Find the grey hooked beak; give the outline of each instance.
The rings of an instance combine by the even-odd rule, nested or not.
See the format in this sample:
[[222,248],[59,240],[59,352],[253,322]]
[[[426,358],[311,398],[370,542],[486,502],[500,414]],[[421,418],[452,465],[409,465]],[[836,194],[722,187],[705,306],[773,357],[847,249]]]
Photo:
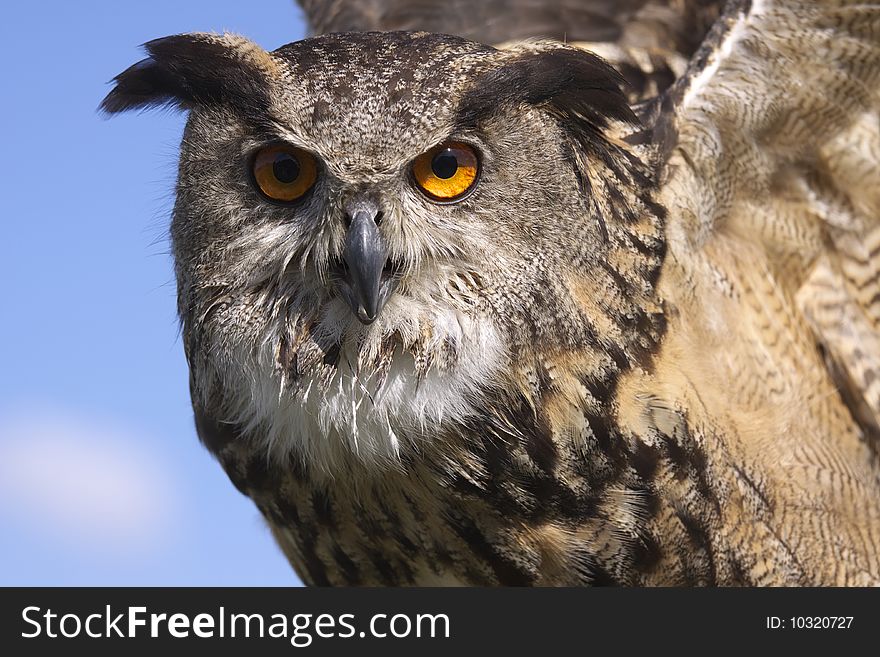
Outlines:
[[341,289],[353,312],[361,323],[369,324],[374,321],[393,291],[395,283],[390,277],[382,277],[388,258],[387,249],[376,222],[378,211],[372,207],[368,209],[359,208],[351,215],[351,222],[345,237],[343,256],[347,269]]

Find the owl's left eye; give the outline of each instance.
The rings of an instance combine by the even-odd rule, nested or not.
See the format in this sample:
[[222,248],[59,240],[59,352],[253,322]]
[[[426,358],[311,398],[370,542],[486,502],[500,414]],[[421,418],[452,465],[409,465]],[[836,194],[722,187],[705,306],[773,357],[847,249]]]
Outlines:
[[271,200],[282,202],[290,202],[298,200],[313,186],[317,177],[317,168],[314,156],[304,150],[288,145],[273,145],[261,149],[254,158],[252,168],[253,178],[261,192]]
[[412,166],[413,177],[420,190],[433,200],[443,202],[457,201],[463,198],[475,185],[479,170],[479,161],[475,150],[465,143],[450,141],[437,146],[416,158]]

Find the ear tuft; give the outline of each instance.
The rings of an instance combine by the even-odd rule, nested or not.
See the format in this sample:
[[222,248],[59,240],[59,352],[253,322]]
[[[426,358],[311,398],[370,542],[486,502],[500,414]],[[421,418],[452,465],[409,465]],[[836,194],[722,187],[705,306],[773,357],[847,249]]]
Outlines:
[[239,36],[224,34],[193,33],[171,36],[151,41],[144,45],[149,57],[135,64],[114,78],[115,87],[101,103],[100,110],[109,114],[135,109],[170,106],[187,109],[197,105],[228,104],[246,112],[268,104],[267,88],[273,78],[278,75],[277,64],[272,56],[253,43]]
[[525,43],[510,53],[510,58],[499,67],[491,70],[480,76],[460,106],[459,115],[462,122],[473,122],[496,111],[499,105],[523,103],[542,107],[559,116],[588,122],[595,130],[602,130],[613,120],[636,124],[637,120],[622,89],[626,84],[625,80],[609,63],[591,52],[553,42],[540,42]]
[[130,110],[181,104],[183,100],[177,79],[150,57],[136,63],[114,78],[115,87],[103,100],[99,109],[109,115]]

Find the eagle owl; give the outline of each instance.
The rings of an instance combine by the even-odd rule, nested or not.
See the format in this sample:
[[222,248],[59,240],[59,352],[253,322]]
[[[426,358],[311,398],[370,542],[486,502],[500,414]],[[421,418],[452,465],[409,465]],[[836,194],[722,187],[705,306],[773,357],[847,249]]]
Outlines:
[[880,582],[880,6],[856,2],[646,0],[539,3],[495,0],[486,3],[377,0],[361,3],[304,1],[316,36],[267,52],[239,35],[183,34],[146,43],[148,57],[119,75],[102,106],[109,113],[169,104],[188,111],[171,230],[182,325],[197,431],[237,487],[254,501],[295,570],[310,585],[627,585],[866,585]]

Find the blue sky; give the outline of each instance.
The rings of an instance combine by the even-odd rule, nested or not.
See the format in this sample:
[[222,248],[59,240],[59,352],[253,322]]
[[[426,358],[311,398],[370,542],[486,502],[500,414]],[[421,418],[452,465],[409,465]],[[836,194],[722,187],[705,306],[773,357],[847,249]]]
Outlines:
[[4,158],[0,159],[2,194],[0,375],[0,585],[289,585],[298,583],[250,501],[240,495],[195,437],[188,397],[186,366],[177,327],[172,266],[166,236],[172,201],[177,146],[185,116],[166,111],[104,119],[95,112],[113,76],[144,56],[137,46],[159,36],[190,31],[235,31],[270,49],[304,37],[304,23],[293,0],[180,0],[59,2],[5,4],[0,41],[4,103],[0,103]]

